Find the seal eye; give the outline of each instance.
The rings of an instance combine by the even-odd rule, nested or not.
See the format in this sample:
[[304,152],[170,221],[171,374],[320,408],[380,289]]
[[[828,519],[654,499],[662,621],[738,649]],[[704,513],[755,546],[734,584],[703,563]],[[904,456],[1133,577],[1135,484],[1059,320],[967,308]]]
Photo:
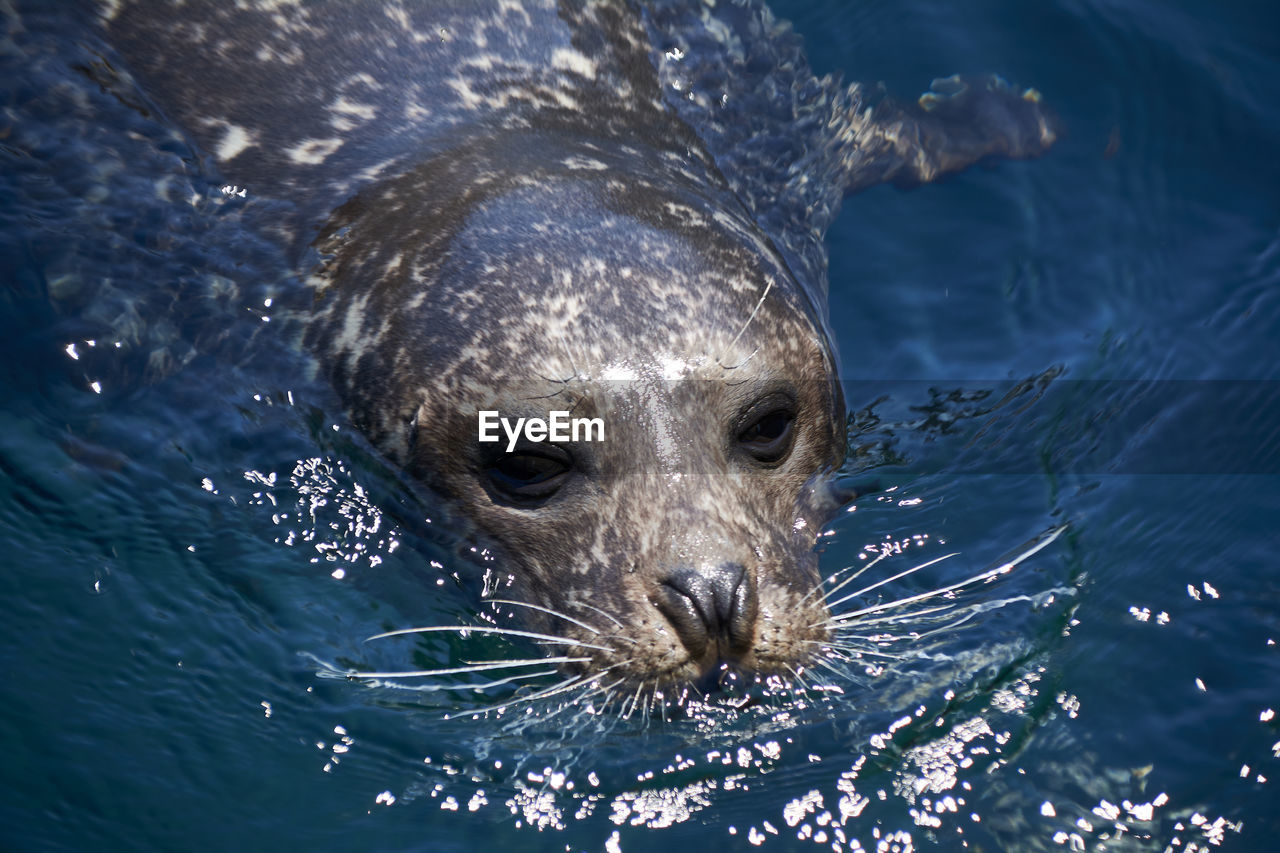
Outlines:
[[572,467],[572,459],[566,451],[552,444],[534,449],[522,449],[497,456],[492,460],[487,470],[488,478],[496,490],[507,497],[522,503],[536,502],[547,499],[563,485]]
[[750,422],[737,436],[738,446],[756,460],[768,464],[777,463],[783,459],[790,449],[795,417],[794,411],[787,407],[772,408]]

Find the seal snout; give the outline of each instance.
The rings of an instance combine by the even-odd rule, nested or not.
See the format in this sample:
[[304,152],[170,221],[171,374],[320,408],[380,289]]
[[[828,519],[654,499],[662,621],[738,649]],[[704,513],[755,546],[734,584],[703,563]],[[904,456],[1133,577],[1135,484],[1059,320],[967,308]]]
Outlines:
[[656,605],[671,624],[693,660],[700,663],[705,672],[722,660],[738,661],[749,653],[753,645],[754,629],[758,607],[754,581],[742,565],[731,563],[701,569],[683,568],[675,570],[660,582]]

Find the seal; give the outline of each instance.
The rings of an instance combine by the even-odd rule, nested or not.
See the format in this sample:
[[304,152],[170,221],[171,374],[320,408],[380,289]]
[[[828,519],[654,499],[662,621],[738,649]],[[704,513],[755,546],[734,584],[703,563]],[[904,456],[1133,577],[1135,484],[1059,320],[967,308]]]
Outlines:
[[[295,248],[315,301],[303,337],[359,428],[385,456],[462,511],[501,577],[499,596],[523,613],[525,630],[554,640],[564,669],[629,688],[720,678],[725,672],[796,673],[820,650],[828,630],[814,544],[835,503],[826,484],[845,456],[845,413],[826,316],[825,232],[845,194],[880,182],[923,183],[992,155],[1027,158],[1047,150],[1056,132],[1035,91],[1017,91],[996,78],[947,78],[916,102],[898,103],[876,88],[812,75],[795,36],[759,3],[635,2],[531,0],[200,4],[115,0],[101,9],[107,36],[150,99],[213,157],[218,172],[253,195],[292,203],[262,226]],[[484,443],[476,437],[479,411],[531,418],[562,410],[604,422],[604,441]]]

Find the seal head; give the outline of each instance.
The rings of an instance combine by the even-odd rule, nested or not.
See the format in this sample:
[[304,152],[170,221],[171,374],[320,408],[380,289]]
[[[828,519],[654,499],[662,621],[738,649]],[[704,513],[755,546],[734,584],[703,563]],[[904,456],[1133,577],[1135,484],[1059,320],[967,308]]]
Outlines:
[[[508,156],[497,156],[499,142],[379,188],[340,211],[330,230],[332,293],[308,334],[327,355],[332,377],[350,400],[358,426],[392,458],[462,508],[506,579],[501,597],[530,603],[527,620],[540,630],[578,642],[563,652],[579,667],[634,682],[697,681],[725,664],[753,671],[780,671],[805,659],[825,631],[813,543],[828,508],[814,498],[817,476],[833,471],[843,457],[843,411],[831,349],[814,310],[782,259],[728,194],[651,167],[658,157],[604,140],[539,136],[511,139]],[[506,445],[479,442],[476,413],[489,409],[508,417],[545,417],[556,409],[603,422],[604,440]]]

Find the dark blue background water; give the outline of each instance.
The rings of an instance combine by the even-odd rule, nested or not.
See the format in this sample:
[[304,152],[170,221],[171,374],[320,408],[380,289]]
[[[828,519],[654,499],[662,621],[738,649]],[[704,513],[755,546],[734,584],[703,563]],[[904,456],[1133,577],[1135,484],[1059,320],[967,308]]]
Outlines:
[[[573,713],[522,728],[505,720],[440,719],[457,699],[321,677],[328,668],[429,666],[430,646],[372,649],[361,639],[383,629],[465,617],[466,597],[453,591],[459,560],[420,517],[431,512],[344,429],[328,396],[247,330],[288,297],[295,279],[272,247],[253,237],[181,143],[108,85],[83,34],[14,33],[4,42],[2,251],[5,286],[0,331],[0,526],[4,583],[1,845],[7,848],[186,848],[651,849],[691,843],[782,849],[973,847],[979,849],[1273,849],[1280,829],[1280,577],[1280,369],[1280,22],[1267,3],[775,3],[805,37],[813,66],[910,94],[944,73],[994,71],[1041,90],[1068,130],[1047,158],[982,168],[910,193],[880,187],[849,200],[830,235],[832,311],[854,424],[852,475],[889,489],[864,498],[833,525],[822,564],[832,572],[887,542],[906,546],[886,574],[953,550],[961,555],[897,586],[899,596],[964,579],[1056,523],[1069,531],[998,584],[962,593],[964,624],[891,646],[893,655],[829,704],[700,728],[691,721],[612,727]],[[72,108],[103,123],[68,121]]]

